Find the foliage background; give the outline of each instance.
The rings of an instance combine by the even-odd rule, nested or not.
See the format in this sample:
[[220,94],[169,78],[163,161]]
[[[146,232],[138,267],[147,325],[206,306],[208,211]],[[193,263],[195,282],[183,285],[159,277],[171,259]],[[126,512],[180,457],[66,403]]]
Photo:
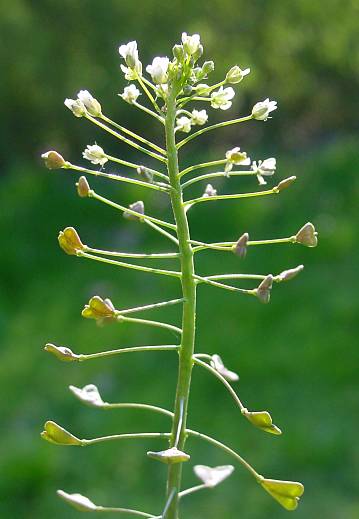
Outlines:
[[[50,417],[84,437],[128,431],[166,429],[167,419],[133,411],[107,413],[82,407],[70,395],[66,386],[97,383],[107,401],[145,401],[171,407],[174,395],[176,362],[171,354],[129,356],[77,366],[62,364],[42,352],[42,345],[50,340],[82,352],[172,340],[164,333],[128,327],[97,328],[81,319],[80,310],[91,294],[109,295],[120,308],[176,296],[176,283],[65,257],[56,244],[57,231],[70,224],[79,229],[86,243],[135,250],[168,248],[160,239],[95,202],[78,200],[74,190],[75,176],[44,170],[38,156],[47,149],[55,148],[74,161],[81,158],[80,150],[94,141],[125,158],[135,158],[130,151],[76,119],[63,106],[63,99],[86,87],[102,101],[106,113],[155,139],[159,130],[117,98],[125,83],[119,68],[118,44],[137,38],[144,64],[154,55],[168,54],[182,31],[201,33],[207,58],[213,58],[217,66],[212,80],[220,79],[232,63],[252,67],[252,74],[241,85],[231,114],[246,113],[256,101],[265,97],[277,99],[280,107],[271,121],[223,130],[200,140],[183,154],[184,163],[222,156],[226,149],[239,144],[254,157],[278,156],[277,179],[296,173],[299,182],[282,196],[273,199],[197,207],[190,220],[195,238],[230,241],[246,230],[255,239],[290,235],[309,219],[320,231],[320,246],[315,250],[286,246],[250,250],[245,262],[213,252],[198,257],[198,269],[207,273],[231,270],[274,272],[305,262],[306,269],[299,279],[273,290],[271,305],[264,307],[240,296],[202,287],[199,294],[198,350],[221,353],[227,365],[240,372],[239,393],[250,409],[268,409],[286,434],[277,439],[259,432],[241,419],[225,391],[205,373],[194,371],[190,424],[232,444],[265,476],[304,481],[307,490],[295,517],[301,518],[354,519],[359,516],[358,483],[358,352],[354,338],[358,329],[357,243],[358,155],[358,88],[359,42],[357,30],[358,0],[315,2],[308,0],[220,0],[123,2],[119,0],[62,0],[14,0],[2,10],[0,24],[2,76],[0,90],[2,102],[0,203],[1,207],[0,377],[2,438],[0,448],[0,516],[15,519],[79,516],[53,497],[56,487],[83,493],[100,503],[156,510],[163,501],[165,471],[143,455],[154,444],[113,444],[84,449],[56,448],[39,440],[42,423]],[[240,515],[243,519],[284,518],[288,514],[259,489],[239,466],[230,480],[213,492],[203,492],[185,501],[184,517],[228,518]],[[231,461],[210,447],[193,441],[193,463],[222,464]],[[125,204],[142,197],[138,189],[97,183],[98,189]],[[146,204],[159,216],[169,211],[160,198],[145,196]],[[218,185],[222,192],[253,188],[253,183]],[[187,484],[195,483],[188,463],[184,474]],[[152,318],[165,316],[159,310]],[[175,308],[166,317],[176,316]]]

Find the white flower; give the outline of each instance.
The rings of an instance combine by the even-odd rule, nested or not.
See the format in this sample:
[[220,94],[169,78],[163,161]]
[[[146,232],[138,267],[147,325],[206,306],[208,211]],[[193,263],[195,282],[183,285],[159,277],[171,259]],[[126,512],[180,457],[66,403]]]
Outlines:
[[157,85],[156,90],[157,93],[161,98],[166,99],[168,95],[168,84],[164,83],[165,84]]
[[182,36],[182,40],[183,46],[186,52],[191,55],[195,54],[198,50],[200,46],[200,36],[199,34],[195,34],[191,36],[187,35],[187,33],[183,31]]
[[257,161],[253,161],[251,168],[256,174],[260,185],[264,185],[267,183],[263,177],[264,176],[272,176],[274,173],[276,169],[276,159],[274,158],[268,158],[263,161],[259,160],[257,165]]
[[233,167],[233,165],[250,165],[251,161],[252,160],[248,157],[246,152],[242,152],[240,151],[240,147],[236,147],[226,152],[226,156],[227,162],[225,166],[225,172],[227,173],[231,171]]
[[191,116],[192,124],[195,125],[203,125],[207,122],[208,118],[208,115],[205,109],[199,111],[199,110],[194,109],[192,112],[192,118]]
[[137,79],[137,77],[142,75],[142,64],[139,60],[138,54],[137,43],[136,41],[132,41],[127,44],[119,46],[119,54],[123,57],[125,61],[127,66],[121,65],[121,69],[125,74],[125,78],[131,81]]
[[233,99],[235,92],[232,87],[223,88],[223,86],[221,86],[218,91],[212,92],[211,97],[211,106],[216,109],[221,108],[219,109],[226,110],[231,107],[232,103],[231,99]]
[[155,57],[153,60],[152,65],[148,65],[145,70],[151,75],[153,80],[155,84],[160,84],[167,83],[168,79],[168,75],[169,57]]
[[204,194],[201,196],[204,198],[212,197],[217,195],[217,191],[211,184],[207,184],[206,188],[205,189]]
[[128,85],[130,86],[125,87],[123,93],[119,95],[123,98],[123,100],[131,104],[135,102],[140,94],[140,92],[134,84]]
[[194,472],[197,477],[202,481],[204,485],[211,488],[216,486],[232,474],[234,470],[234,467],[230,465],[222,466],[212,467],[201,465],[195,465],[194,468]]
[[98,507],[89,499],[82,495],[77,493],[73,494],[69,494],[61,490],[57,490],[57,495],[77,510],[86,512],[89,511],[96,511]]
[[226,80],[228,83],[235,84],[241,82],[244,77],[250,73],[250,68],[247,68],[243,70],[238,66],[236,65],[229,70],[226,76]]
[[101,147],[96,144],[94,145],[88,145],[82,154],[84,158],[88,160],[92,163],[95,164],[100,164],[102,167],[108,160],[104,151]]
[[275,101],[270,101],[268,97],[264,101],[256,103],[253,107],[252,111],[252,115],[254,119],[267,121],[266,120],[268,119],[269,113],[277,109],[277,102]]
[[78,99],[75,100],[67,98],[64,102],[65,106],[71,110],[73,114],[77,117],[83,117],[86,113],[86,109],[83,103]]
[[192,120],[188,117],[187,116],[184,116],[180,117],[176,120],[177,130],[182,131],[186,133],[190,132]]
[[126,63],[131,69],[135,68],[139,60],[137,45],[137,41],[131,41],[130,43],[124,44],[119,47],[119,52],[120,54],[124,59]]
[[102,406],[104,403],[101,397],[97,387],[93,384],[89,384],[81,388],[74,386],[70,385],[69,388],[76,397],[83,402],[89,405],[94,406]]
[[99,102],[94,98],[88,90],[81,90],[77,95],[79,100],[82,102],[89,114],[95,117],[98,117],[102,115],[101,106]]
[[220,356],[218,355],[212,355],[211,366],[227,380],[230,381],[234,382],[239,380],[239,376],[236,373],[229,370],[225,367],[223,362]]

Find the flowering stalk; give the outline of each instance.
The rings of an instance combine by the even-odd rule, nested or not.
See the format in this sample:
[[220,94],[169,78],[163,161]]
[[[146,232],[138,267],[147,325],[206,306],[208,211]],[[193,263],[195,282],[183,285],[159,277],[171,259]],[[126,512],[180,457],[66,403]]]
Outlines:
[[[288,510],[294,510],[304,490],[302,483],[264,478],[236,451],[210,436],[186,427],[193,365],[203,368],[220,381],[232,397],[241,416],[258,429],[273,435],[280,435],[281,431],[272,421],[271,415],[266,411],[248,411],[231,385],[239,379],[238,374],[227,368],[218,354],[195,353],[196,315],[196,291],[203,284],[251,296],[263,303],[269,302],[273,284],[291,280],[303,270],[303,265],[288,269],[275,276],[271,274],[217,273],[204,276],[195,271],[194,253],[204,250],[233,253],[241,260],[246,256],[248,246],[275,244],[297,243],[310,247],[317,246],[317,233],[310,221],[291,237],[252,241],[246,231],[236,241],[207,243],[191,239],[187,212],[194,204],[258,197],[280,193],[295,181],[295,177],[286,178],[270,189],[237,194],[217,194],[217,188],[208,183],[201,196],[183,201],[183,190],[202,180],[248,176],[255,176],[263,186],[276,171],[276,158],[253,161],[238,146],[223,153],[221,159],[191,165],[180,171],[178,151],[193,139],[207,132],[246,121],[266,121],[277,107],[276,102],[266,99],[255,104],[250,115],[207,126],[208,115],[205,109],[183,109],[188,102],[207,102],[213,109],[228,110],[236,93],[230,85],[239,83],[250,72],[236,65],[229,70],[224,79],[210,86],[201,82],[215,69],[212,61],[197,65],[203,51],[199,36],[182,33],[182,44],[173,46],[174,59],[156,56],[146,69],[152,80],[145,76],[135,40],[119,47],[119,51],[125,63],[121,67],[127,80],[133,82],[119,95],[123,100],[159,121],[164,128],[164,147],[159,146],[103,115],[100,103],[86,90],[80,91],[76,100],[68,99],[64,102],[76,117],[84,117],[117,139],[161,163],[162,170],[138,164],[107,154],[98,144],[88,145],[82,158],[102,167],[100,171],[72,164],[53,150],[42,155],[48,169],[66,169],[149,188],[168,197],[171,203],[174,224],[146,214],[143,201],[138,200],[127,207],[104,197],[91,188],[85,176],[81,176],[76,184],[79,197],[98,201],[122,213],[127,220],[145,224],[176,245],[176,251],[164,253],[112,251],[104,247],[95,248],[85,245],[74,227],[67,227],[58,235],[59,245],[67,254],[142,273],[162,275],[173,278],[182,291],[177,299],[140,305],[126,309],[116,309],[111,299],[93,296],[82,310],[82,316],[99,324],[124,323],[160,328],[165,332],[175,334],[180,344],[151,345],[112,349],[90,354],[77,354],[67,347],[46,344],[45,350],[63,362],[80,362],[112,357],[127,353],[170,351],[177,352],[179,361],[173,412],[151,404],[125,403],[108,403],[103,401],[96,386],[89,384],[83,388],[69,386],[72,392],[82,403],[103,409],[142,409],[166,415],[172,420],[171,432],[116,434],[89,439],[80,439],[52,421],[46,422],[42,436],[47,441],[60,445],[82,446],[122,439],[164,439],[170,442],[167,449],[146,453],[150,458],[168,465],[166,496],[159,515],[121,507],[110,508],[98,506],[81,494],[69,494],[61,490],[57,494],[76,510],[122,513],[159,519],[178,519],[180,499],[197,491],[214,487],[230,476],[234,469],[231,465],[212,467],[197,464],[193,469],[201,484],[182,490],[182,465],[190,460],[190,455],[185,451],[187,438],[193,436],[205,441],[226,453],[248,470],[263,489]],[[127,315],[177,304],[182,305],[182,321],[180,327],[166,322],[132,317]],[[179,264],[178,271],[122,261],[113,258],[123,258],[143,261],[176,260]],[[114,162],[136,171],[140,178],[105,172],[106,162]],[[253,282],[251,289],[227,284],[228,280]],[[142,90],[156,111],[137,102]],[[198,170],[223,166],[223,170],[197,175]],[[176,137],[179,132],[191,134],[177,143]],[[196,175],[183,182],[182,178],[188,174]],[[203,126],[197,131],[191,133],[193,126]],[[155,176],[164,182],[155,182]]]

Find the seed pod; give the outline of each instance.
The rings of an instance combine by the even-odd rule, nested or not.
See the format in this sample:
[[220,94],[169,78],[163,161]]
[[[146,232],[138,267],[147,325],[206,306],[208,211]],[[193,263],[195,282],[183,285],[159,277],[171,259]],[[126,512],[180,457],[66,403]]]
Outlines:
[[247,244],[249,239],[249,235],[248,233],[244,233],[238,240],[234,246],[232,247],[233,253],[237,255],[241,258],[245,258],[247,251]]
[[83,198],[87,197],[89,196],[90,188],[89,184],[85,176],[81,176],[76,184],[78,195]]
[[313,247],[317,246],[318,241],[317,236],[318,234],[315,229],[314,225],[310,222],[308,222],[297,232],[296,237],[296,242],[306,246],[309,247]]
[[49,151],[41,155],[41,158],[43,158],[45,163],[45,166],[50,170],[63,168],[63,167],[67,165],[65,160],[58,152],[54,151]]

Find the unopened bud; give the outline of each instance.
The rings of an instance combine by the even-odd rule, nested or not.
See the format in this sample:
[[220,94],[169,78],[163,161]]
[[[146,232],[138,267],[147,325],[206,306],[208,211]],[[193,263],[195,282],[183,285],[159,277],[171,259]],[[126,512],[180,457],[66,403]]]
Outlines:
[[204,74],[203,78],[204,77],[214,71],[215,66],[213,61],[205,61],[202,66],[202,73]]
[[192,56],[194,62],[196,62],[203,54],[204,50],[202,45],[200,44],[197,49],[196,51]]
[[273,279],[278,282],[288,281],[292,279],[298,275],[304,268],[304,265],[300,265],[295,268],[286,270],[282,272],[277,276]]
[[233,252],[241,258],[245,258],[247,251],[247,245],[249,238],[249,234],[247,233],[243,233],[236,243],[232,248]]
[[267,411],[253,412],[248,411],[245,407],[241,412],[253,425],[266,432],[277,435],[281,435],[282,431],[275,425],[273,424],[271,416]]
[[226,82],[231,84],[235,84],[241,82],[244,77],[250,73],[250,69],[248,68],[243,70],[238,66],[236,65],[229,70],[226,76]]
[[147,456],[151,458],[166,464],[172,464],[181,463],[189,460],[190,456],[184,452],[179,450],[175,447],[162,451],[157,452],[149,451],[147,452]]
[[83,198],[87,197],[89,196],[90,188],[89,184],[85,176],[81,176],[76,184],[78,195]]
[[98,320],[102,322],[105,320],[113,320],[116,316],[116,311],[114,305],[110,299],[103,299],[98,296],[93,296],[89,301],[89,302],[84,308],[81,315],[86,318],[91,319]]
[[[144,215],[144,210],[145,210],[143,201],[138,201],[131,204],[129,205],[129,209],[132,211],[139,213],[140,215]],[[123,212],[123,217],[130,220],[137,221],[142,221],[142,218],[138,215],[133,214],[128,211]]]
[[270,299],[270,292],[272,287],[273,281],[273,276],[271,275],[267,275],[263,281],[260,284],[256,290],[256,295],[260,301],[261,302],[265,304],[269,303]]
[[274,191],[278,193],[289,187],[291,185],[296,181],[296,176],[291,176],[281,181],[274,189]]
[[58,152],[54,151],[49,151],[41,155],[41,158],[44,159],[45,165],[48,169],[52,170],[55,169],[59,169],[65,167],[67,163],[64,159]]
[[81,445],[84,443],[80,439],[73,435],[65,429],[60,426],[52,421],[47,421],[44,426],[44,430],[41,434],[42,438],[52,443],[60,445]]
[[80,238],[76,230],[72,227],[68,227],[59,233],[58,240],[60,246],[67,254],[72,255],[78,255],[79,252],[84,251],[85,247]]
[[173,50],[172,48],[173,56],[178,60],[176,61],[182,62],[184,59],[185,54],[184,51],[183,47],[184,46],[176,44],[178,45],[174,45]]
[[88,90],[81,90],[78,94],[78,99],[82,102],[86,109],[88,113],[94,117],[100,117],[102,114],[101,106],[99,102],[94,98]]
[[86,115],[86,109],[84,104],[78,99],[75,100],[66,98],[64,102],[65,106],[71,110],[74,116],[78,117],[82,117]]
[[317,246],[318,241],[317,236],[318,234],[315,229],[314,225],[310,222],[308,222],[297,232],[296,237],[296,242],[306,246],[309,247],[313,247]]
[[192,91],[193,91],[193,87],[190,85],[185,85],[183,88],[183,94],[187,96],[191,95]]
[[62,347],[54,345],[55,344],[48,343],[44,348],[45,351],[50,353],[60,360],[66,362],[71,362],[78,361],[79,356],[73,353],[72,350],[66,347]]

